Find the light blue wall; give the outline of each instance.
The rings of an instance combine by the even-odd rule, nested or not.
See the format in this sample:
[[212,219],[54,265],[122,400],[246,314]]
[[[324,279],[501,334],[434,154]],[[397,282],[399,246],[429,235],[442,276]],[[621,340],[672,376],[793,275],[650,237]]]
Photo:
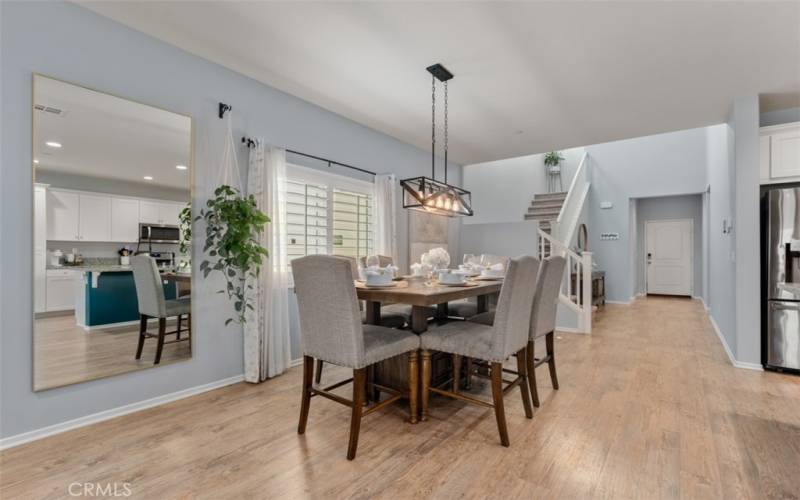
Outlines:
[[[536,193],[547,193],[547,176],[543,161],[544,153],[477,164],[463,166],[464,187],[472,192],[473,205],[475,216],[463,219],[464,225],[477,224],[518,222],[522,220]],[[567,191],[584,151],[582,147],[561,151],[565,158],[562,170],[562,190]]]
[[737,349],[736,336],[736,289],[735,242],[732,234],[723,234],[723,221],[733,219],[735,195],[735,179],[733,174],[734,152],[734,144],[733,131],[727,123],[706,128],[707,142],[707,166],[709,190],[708,197],[708,218],[707,237],[709,248],[707,304],[710,312],[734,357]]
[[757,365],[761,364],[760,345],[760,302],[759,189],[759,103],[757,95],[735,98],[731,111],[730,122],[735,138],[735,208],[734,229],[736,268],[736,328],[737,346],[736,357],[738,361]]
[[787,123],[800,122],[800,107],[791,108],[761,113],[759,119],[759,125],[762,127]]
[[[270,143],[316,154],[380,172],[393,172],[402,177],[429,173],[429,154],[425,152],[126,27],[67,2],[0,2],[0,56],[2,111],[2,171],[0,175],[0,204],[3,238],[0,248],[1,300],[0,366],[0,436],[5,437],[242,374],[242,329],[222,326],[230,306],[215,292],[221,283],[200,281],[193,292],[195,309],[194,352],[190,361],[33,394],[32,390],[32,290],[31,79],[35,71],[192,116],[195,121],[195,202],[202,202],[212,188],[221,156],[224,125],[216,116],[219,100],[233,105],[235,135],[263,136]],[[407,258],[407,218],[401,214],[398,223],[402,261]],[[457,166],[450,171],[451,179],[461,180]],[[240,161],[244,166],[247,150],[240,150]]]
[[[700,193],[706,188],[706,128],[698,128],[585,147],[592,165],[592,188],[588,199],[590,246],[599,269],[606,271],[606,291],[608,301],[628,302],[635,293],[635,280],[632,274],[631,259],[636,237],[631,230],[631,212],[630,199]],[[619,240],[600,241],[601,232],[616,232],[620,234]],[[600,209],[600,202],[612,202],[613,209]]]
[[644,257],[646,253],[645,241],[646,237],[645,226],[646,221],[655,221],[671,219],[691,219],[693,223],[693,297],[703,297],[703,271],[704,267],[703,256],[703,216],[702,195],[688,195],[646,198],[636,199],[637,248],[634,260],[636,264],[636,293],[646,293],[646,270]]

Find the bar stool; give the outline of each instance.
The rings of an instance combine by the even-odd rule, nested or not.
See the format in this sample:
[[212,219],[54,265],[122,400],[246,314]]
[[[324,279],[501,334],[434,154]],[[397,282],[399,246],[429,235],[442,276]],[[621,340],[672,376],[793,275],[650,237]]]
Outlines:
[[[553,337],[555,328],[559,293],[566,263],[566,258],[559,256],[553,256],[542,261],[536,283],[536,289],[531,314],[531,321],[526,356],[526,364],[530,390],[534,407],[540,407],[535,374],[535,368],[546,362],[548,366],[552,385],[555,390],[559,389],[555,362]],[[538,359],[534,357],[534,341],[545,336],[546,356]],[[494,320],[494,312],[487,312],[473,317],[468,321],[487,325],[492,324]]]
[[[422,359],[422,421],[428,418],[429,393],[432,392],[494,409],[502,446],[510,446],[504,409],[503,395],[519,384],[527,419],[533,416],[527,384],[526,349],[534,292],[532,284],[536,278],[540,261],[529,255],[510,260],[495,315],[496,320],[492,326],[471,322],[457,322],[449,323],[421,335]],[[484,361],[489,364],[493,403],[459,392],[460,369],[462,356]],[[431,386],[431,350],[453,354],[453,379],[437,387]],[[517,357],[518,376],[513,381],[503,380],[503,362],[515,353]],[[448,383],[452,383],[452,390],[448,391],[442,388]]]
[[[305,434],[311,397],[322,396],[351,408],[350,436],[347,454],[348,461],[355,457],[358,443],[361,418],[406,396],[410,403],[410,423],[416,423],[418,370],[417,365],[418,337],[410,332],[373,325],[363,326],[349,261],[338,256],[312,255],[293,260],[292,268],[298,305],[303,355],[303,382],[298,434]],[[392,396],[365,409],[366,371],[368,367],[383,360],[408,353],[408,389],[404,393],[373,383],[374,389],[391,394]],[[315,387],[312,382],[315,359],[353,369],[353,377],[324,388]],[[353,381],[352,401],[329,391]]]
[[[146,338],[158,338],[154,364],[159,364],[161,359],[164,345],[185,341],[191,342],[191,298],[185,298],[170,300],[166,300],[160,274],[154,258],[143,255],[138,255],[131,258],[131,262],[138,302],[138,307],[140,315],[140,326],[137,350],[135,359],[140,359]],[[146,332],[148,318],[158,318],[159,327],[158,334],[153,334]],[[166,332],[166,319],[177,315],[178,323],[176,330]],[[187,330],[182,329],[182,315],[188,315],[188,326]],[[176,340],[165,341],[165,335],[176,334]],[[184,330],[189,334],[185,339],[180,336]]]

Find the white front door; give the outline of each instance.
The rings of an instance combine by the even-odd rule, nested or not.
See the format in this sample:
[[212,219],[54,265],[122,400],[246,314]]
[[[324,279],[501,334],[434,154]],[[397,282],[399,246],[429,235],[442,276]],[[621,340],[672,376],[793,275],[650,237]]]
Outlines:
[[647,294],[685,295],[691,296],[693,292],[693,221],[689,219],[678,219],[674,220],[646,221],[645,241],[646,251],[646,276]]

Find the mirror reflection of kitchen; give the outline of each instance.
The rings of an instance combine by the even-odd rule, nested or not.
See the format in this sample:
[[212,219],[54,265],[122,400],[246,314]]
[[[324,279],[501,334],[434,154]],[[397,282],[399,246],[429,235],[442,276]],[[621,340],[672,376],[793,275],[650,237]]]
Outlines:
[[[34,390],[42,390],[189,359],[191,355],[191,269],[189,245],[181,226],[182,212],[190,204],[191,194],[192,121],[189,117],[39,75],[34,75],[33,109],[34,227]],[[190,223],[191,215],[187,210],[182,217]]]

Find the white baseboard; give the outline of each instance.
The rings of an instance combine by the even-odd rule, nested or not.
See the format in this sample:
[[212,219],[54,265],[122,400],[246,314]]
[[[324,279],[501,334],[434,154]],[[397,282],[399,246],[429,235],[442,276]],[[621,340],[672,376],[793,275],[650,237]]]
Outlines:
[[719,339],[732,365],[738,368],[747,369],[758,371],[763,371],[763,367],[759,364],[739,361],[735,358],[727,342],[718,325],[712,315],[708,314],[711,324]]
[[290,367],[295,367],[301,365],[303,362],[303,358],[297,358],[299,359],[292,360],[290,363]]
[[559,333],[581,334],[585,334],[585,332],[574,327],[556,327],[556,332]]
[[199,394],[243,381],[243,375],[235,376],[167,394],[146,400],[114,408],[53,425],[0,439],[0,450],[18,446],[36,440],[124,415]]
[[605,302],[608,304],[628,305],[630,305],[631,301],[630,300],[626,301],[620,301],[606,300]]

